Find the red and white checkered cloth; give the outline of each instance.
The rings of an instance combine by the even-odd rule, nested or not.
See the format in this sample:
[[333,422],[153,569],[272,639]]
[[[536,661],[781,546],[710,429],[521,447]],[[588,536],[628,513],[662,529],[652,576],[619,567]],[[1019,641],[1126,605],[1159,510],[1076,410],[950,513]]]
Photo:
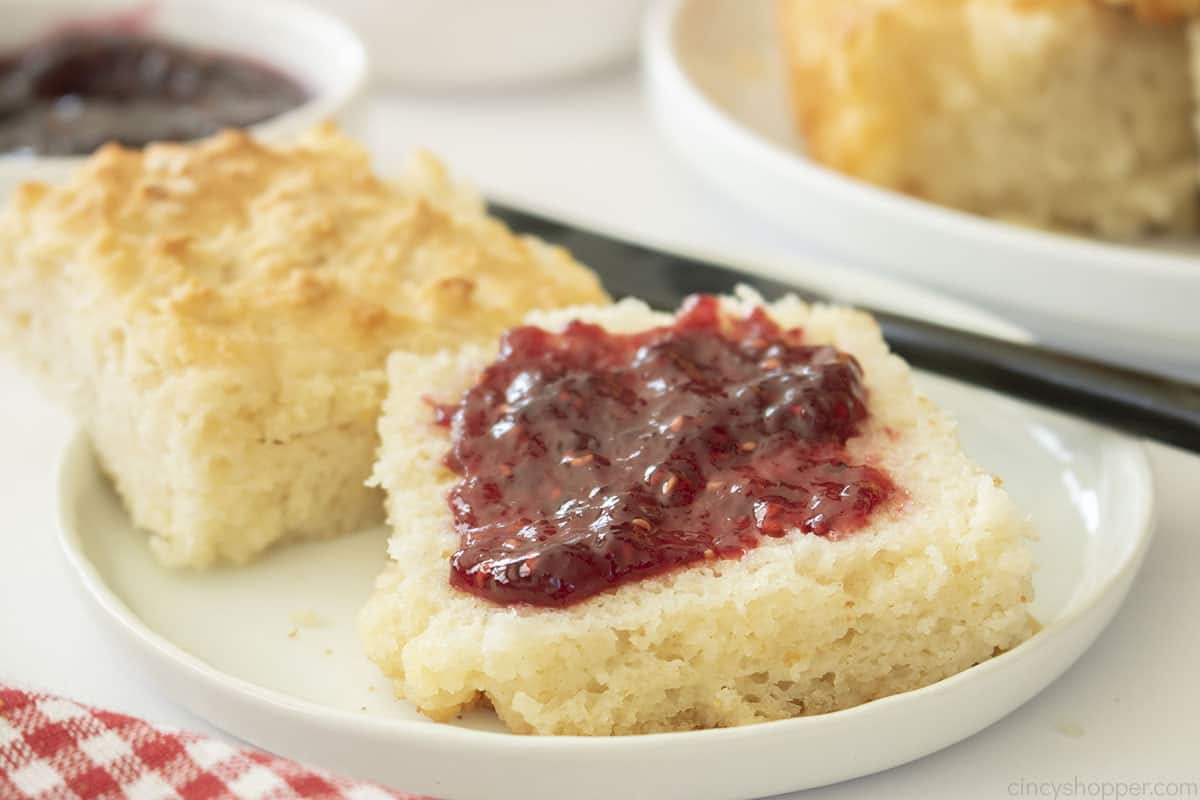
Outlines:
[[354,800],[415,800],[408,796],[376,785],[340,778],[264,752],[237,748],[215,739],[155,725],[130,716],[97,709],[51,695],[0,684],[0,800],[89,800],[174,798],[184,800],[290,800],[296,798],[322,798]]

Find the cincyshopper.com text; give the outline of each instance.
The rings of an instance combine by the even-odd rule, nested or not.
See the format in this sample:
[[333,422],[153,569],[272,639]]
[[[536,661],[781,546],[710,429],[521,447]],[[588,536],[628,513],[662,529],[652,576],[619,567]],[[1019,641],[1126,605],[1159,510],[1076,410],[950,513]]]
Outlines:
[[1200,800],[1200,781],[1087,781],[1076,777],[1069,781],[1051,781],[1019,780],[1008,783],[1008,796],[1018,798],[1050,798],[1054,800],[1061,798],[1080,798],[1102,800],[1122,800],[1126,798],[1196,798]]

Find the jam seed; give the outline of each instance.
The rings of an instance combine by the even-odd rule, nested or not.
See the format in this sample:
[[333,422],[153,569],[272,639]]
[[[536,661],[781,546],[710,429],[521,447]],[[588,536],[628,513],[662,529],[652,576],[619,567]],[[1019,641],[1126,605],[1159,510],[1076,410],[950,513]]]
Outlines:
[[561,463],[569,464],[571,466],[585,466],[594,460],[594,454],[588,452],[588,454],[576,456],[568,455],[564,456]]
[[750,452],[756,449],[758,443],[754,441],[745,441],[740,444],[740,449],[745,452]]
[[763,361],[760,365],[763,369],[769,370],[778,369],[781,365],[781,361],[777,358],[771,358]]
[[634,518],[631,522],[631,524],[646,531],[652,530],[652,526],[650,522],[642,518]]
[[703,556],[706,560],[710,560],[714,559],[716,555],[714,550],[710,548],[706,548],[703,552]]
[[667,496],[671,494],[677,486],[678,480],[676,476],[672,475],[664,482],[662,489],[662,493]]
[[678,432],[683,427],[684,421],[684,417],[681,415],[676,417],[669,425],[669,429],[674,432]]
[[711,491],[719,489],[723,487],[724,483],[718,480],[709,480],[706,484],[706,489]]
[[512,476],[512,468],[507,465],[503,464],[499,466],[499,471],[502,476],[506,478]]
[[528,578],[532,573],[532,569],[530,565],[532,560],[521,563],[517,571],[520,578]]

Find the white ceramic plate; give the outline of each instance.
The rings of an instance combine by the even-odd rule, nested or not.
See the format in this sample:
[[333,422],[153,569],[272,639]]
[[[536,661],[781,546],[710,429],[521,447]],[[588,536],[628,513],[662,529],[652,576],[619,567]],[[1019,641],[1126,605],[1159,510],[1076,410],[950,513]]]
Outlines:
[[999,475],[1039,527],[1036,615],[1046,628],[1015,650],[930,687],[831,714],[732,729],[607,739],[526,737],[506,734],[490,714],[479,712],[453,724],[432,723],[389,694],[387,685],[359,651],[352,622],[384,560],[384,531],[366,531],[338,540],[283,548],[248,567],[203,573],[171,572],[157,566],[98,468],[86,438],[79,437],[65,456],[61,477],[63,546],[83,585],[133,659],[175,700],[244,740],[289,756],[410,791],[463,800],[537,800],[553,798],[752,798],[822,785],[898,765],[956,742],[1014,710],[1068,668],[1108,623],[1129,588],[1150,537],[1152,489],[1141,446],[1121,436],[948,381],[926,379],[926,390],[958,416],[968,450]]
[[[1036,614],[1045,628],[1015,650],[929,687],[827,715],[721,730],[614,738],[528,737],[506,734],[491,714],[479,711],[451,724],[432,723],[391,693],[357,646],[353,621],[384,561],[384,530],[370,530],[337,540],[281,548],[248,567],[196,573],[167,571],[156,564],[99,469],[86,438],[79,436],[65,455],[60,476],[61,538],[68,559],[101,619],[140,667],[173,699],[248,742],[315,764],[416,792],[464,800],[685,797],[694,800],[758,797],[835,782],[898,765],[959,741],[1014,710],[1068,668],[1109,622],[1130,586],[1150,539],[1152,510],[1151,476],[1140,443],[1094,426],[948,381],[924,376],[923,386],[959,418],[967,450],[1003,478],[1019,503],[1031,512],[1043,537],[1036,543]],[[909,288],[907,296],[922,298],[907,310],[995,331],[1005,326]],[[865,302],[907,295],[882,279],[844,278]],[[814,271],[805,278],[833,289],[831,273]]]
[[773,21],[774,0],[660,0],[648,16],[643,43],[646,90],[658,128],[683,159],[725,191],[771,219],[847,261],[925,281],[1027,319],[1056,341],[1200,378],[1200,240],[1117,245],[1017,227],[946,209],[849,178],[810,162],[792,125]]

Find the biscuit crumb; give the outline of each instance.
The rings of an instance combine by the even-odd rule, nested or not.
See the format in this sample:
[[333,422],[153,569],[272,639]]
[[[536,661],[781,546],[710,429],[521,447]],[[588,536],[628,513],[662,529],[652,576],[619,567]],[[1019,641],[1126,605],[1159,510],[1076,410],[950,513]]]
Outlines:
[[312,609],[299,609],[292,612],[289,619],[292,625],[301,628],[308,628],[323,627],[329,624],[330,621]]
[[1077,723],[1069,721],[1060,721],[1055,725],[1056,729],[1059,733],[1072,738],[1082,738],[1086,732],[1084,728]]

